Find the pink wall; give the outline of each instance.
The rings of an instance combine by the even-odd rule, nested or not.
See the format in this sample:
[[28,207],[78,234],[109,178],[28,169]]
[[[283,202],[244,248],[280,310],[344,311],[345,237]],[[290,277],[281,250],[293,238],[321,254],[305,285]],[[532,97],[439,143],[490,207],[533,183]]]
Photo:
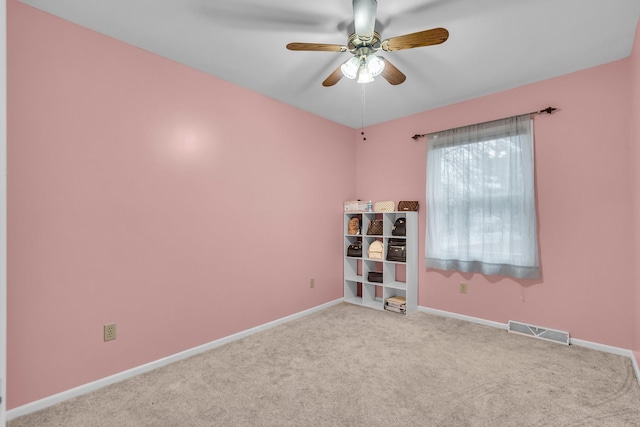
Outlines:
[[634,348],[636,356],[636,360],[640,365],[640,118],[640,25],[638,25],[631,58],[631,95],[632,99],[631,106],[631,148],[632,154],[631,159],[633,175],[632,200],[634,204],[633,215],[634,222],[633,226],[634,246],[634,275],[635,293],[633,297],[634,307]]
[[[333,123],[66,22],[11,0],[8,5],[8,326],[8,405],[9,409],[342,297],[342,202],[355,194],[353,130]],[[107,343],[102,342],[102,325],[111,321],[118,324],[118,339]],[[309,278],[315,278],[315,289],[309,289]]]
[[[629,96],[630,65],[627,59],[613,63],[367,128],[367,140],[358,142],[356,169],[358,173],[357,196],[363,199],[418,199],[421,203],[421,259],[423,259],[425,207],[425,139],[414,141],[411,136],[533,111],[552,105],[560,110],[553,116],[538,116],[535,121],[537,184],[540,252],[543,278],[537,281],[520,281],[504,278],[421,269],[419,276],[419,305],[504,323],[511,319],[568,331],[576,338],[624,348],[633,348],[632,304],[633,280],[630,230],[634,224],[631,217],[629,147]],[[458,284],[462,281],[468,282],[468,294],[458,293]]]
[[[343,199],[420,199],[422,225],[425,218],[425,143],[410,136],[532,111],[551,105],[561,109],[555,115],[536,118],[536,149],[542,276],[538,282],[420,270],[420,305],[500,322],[513,319],[566,330],[579,339],[640,350],[640,285],[632,286],[640,281],[640,262],[633,268],[631,229],[640,245],[640,222],[631,215],[631,190],[640,188],[640,173],[632,187],[628,124],[640,111],[638,36],[633,58],[367,128],[367,142],[354,130],[337,125],[37,11],[13,0],[8,0],[8,172],[8,409],[341,297],[341,236],[314,230],[341,230]],[[633,169],[640,165],[640,127],[632,123]],[[102,324],[118,322],[118,340],[102,343]],[[469,284],[467,295],[456,292],[462,279]],[[309,278],[316,278],[316,289],[308,289]]]

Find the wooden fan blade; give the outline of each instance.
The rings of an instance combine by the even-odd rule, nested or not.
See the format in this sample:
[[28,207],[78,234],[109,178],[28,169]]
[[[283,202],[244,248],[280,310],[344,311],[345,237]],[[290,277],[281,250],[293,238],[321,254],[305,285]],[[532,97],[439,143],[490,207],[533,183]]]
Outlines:
[[306,43],[290,43],[286,46],[288,50],[301,51],[323,51],[342,52],[347,51],[347,47],[342,45],[330,44]]
[[433,28],[435,29],[426,30],[401,36],[394,37],[383,41],[381,45],[382,49],[386,51],[393,51],[440,44],[444,42],[448,39],[449,33],[445,28]]
[[385,58],[381,58],[385,61],[385,66],[381,74],[389,83],[393,85],[397,85],[403,83],[406,79],[406,75],[404,74],[397,68]]
[[329,87],[334,85],[341,79],[343,75],[341,70],[341,66],[339,66],[323,81],[322,85],[326,87]]

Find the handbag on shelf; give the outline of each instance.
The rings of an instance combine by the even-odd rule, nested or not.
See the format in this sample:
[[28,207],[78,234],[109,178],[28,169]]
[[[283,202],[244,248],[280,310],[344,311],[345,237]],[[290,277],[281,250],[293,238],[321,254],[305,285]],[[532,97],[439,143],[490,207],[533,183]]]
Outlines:
[[356,235],[360,234],[360,222],[358,217],[351,217],[348,223],[348,234],[351,235]]
[[373,282],[382,283],[383,281],[383,273],[381,272],[369,272],[368,275],[367,279],[369,282]]
[[367,234],[368,235],[382,235],[383,233],[383,221],[381,220],[371,220],[368,227]]
[[374,203],[374,212],[393,212],[395,209],[395,203],[392,201],[379,201]]
[[406,218],[402,217],[397,219],[396,218],[392,231],[392,235],[397,236],[406,236]]
[[389,239],[386,259],[389,261],[406,262],[406,239]]
[[347,256],[352,257],[362,257],[362,242],[360,241],[356,241],[348,246],[347,251]]
[[370,244],[368,251],[368,257],[371,259],[378,259],[382,260],[383,258],[384,247],[382,242],[380,240],[376,240]]
[[419,207],[419,201],[399,201],[398,206],[398,211],[418,211]]

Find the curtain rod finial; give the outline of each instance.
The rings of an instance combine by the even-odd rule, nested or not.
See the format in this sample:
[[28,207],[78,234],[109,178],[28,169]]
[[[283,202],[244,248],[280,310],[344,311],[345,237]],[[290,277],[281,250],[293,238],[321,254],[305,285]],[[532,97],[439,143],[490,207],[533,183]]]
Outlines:
[[547,114],[552,114],[555,110],[556,112],[557,108],[552,107],[548,107],[545,109],[541,110],[541,112],[543,112]]
[[414,141],[418,141],[416,140],[422,136],[417,134],[413,136],[412,137],[412,138]]

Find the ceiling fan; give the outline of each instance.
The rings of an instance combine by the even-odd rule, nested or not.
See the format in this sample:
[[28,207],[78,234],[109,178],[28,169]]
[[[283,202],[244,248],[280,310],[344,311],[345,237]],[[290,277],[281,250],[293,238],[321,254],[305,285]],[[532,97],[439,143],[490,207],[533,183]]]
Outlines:
[[321,84],[326,87],[335,85],[343,76],[352,79],[358,78],[358,83],[367,83],[373,81],[373,77],[381,74],[390,84],[395,85],[401,84],[406,80],[406,76],[397,68],[385,58],[374,54],[381,49],[388,52],[419,47],[441,44],[448,39],[449,33],[445,28],[436,28],[381,40],[380,34],[375,31],[377,0],[353,0],[353,8],[355,32],[349,36],[347,45],[308,43],[288,43],[287,49],[297,51],[315,51],[348,52],[355,55],[333,71]]

